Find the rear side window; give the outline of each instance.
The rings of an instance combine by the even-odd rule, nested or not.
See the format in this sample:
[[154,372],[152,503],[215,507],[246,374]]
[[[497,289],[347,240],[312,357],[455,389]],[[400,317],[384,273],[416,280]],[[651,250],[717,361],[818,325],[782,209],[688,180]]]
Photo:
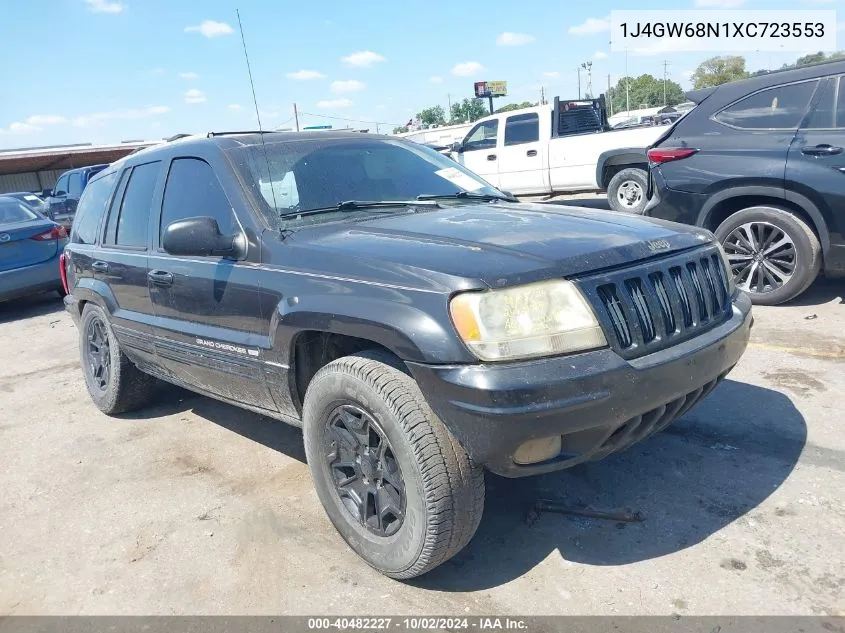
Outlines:
[[68,186],[67,192],[69,197],[78,199],[82,192],[82,176],[81,172],[74,172],[69,175]]
[[79,202],[72,226],[71,237],[71,242],[86,244],[95,244],[98,226],[104,214],[111,196],[117,173],[113,172],[91,182],[84,192]]
[[148,229],[153,196],[159,173],[160,161],[135,166],[129,175],[129,179],[125,189],[119,209],[112,209],[112,214],[117,213],[115,240],[115,245],[139,248],[147,246]]
[[537,113],[531,113],[529,114],[516,115],[507,118],[505,128],[505,145],[515,145],[524,143],[535,142],[539,140],[539,117]]
[[211,166],[203,160],[192,158],[173,159],[168,176],[164,195],[160,225],[161,233],[171,223],[185,218],[201,216],[210,216],[217,221],[221,234],[230,235],[234,233],[237,227],[231,206]]
[[818,80],[778,86],[755,93],[724,109],[715,116],[716,120],[730,126],[743,129],[796,129],[802,120]]
[[25,222],[37,219],[39,217],[29,209],[22,203],[16,201],[12,202],[0,201],[0,226],[8,224],[13,224]]

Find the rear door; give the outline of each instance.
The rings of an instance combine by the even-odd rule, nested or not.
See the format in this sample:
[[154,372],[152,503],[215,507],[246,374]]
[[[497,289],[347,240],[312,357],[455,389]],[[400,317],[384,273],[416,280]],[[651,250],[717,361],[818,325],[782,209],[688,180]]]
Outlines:
[[165,228],[173,222],[190,217],[209,216],[215,219],[222,234],[231,235],[243,231],[228,197],[209,162],[197,156],[176,157],[170,163],[162,203],[156,211],[156,249],[151,253],[149,263],[149,290],[157,317],[155,345],[160,364],[176,379],[201,390],[239,402],[271,410],[277,409],[264,380],[259,345],[267,342],[268,324],[261,311],[256,270],[259,261],[237,261],[217,256],[175,256],[161,250],[161,237]]
[[150,239],[150,216],[154,201],[160,194],[161,160],[128,167],[122,171],[118,187],[113,198],[100,249],[96,251],[90,264],[95,279],[104,283],[112,294],[116,305],[113,310],[111,322],[116,335],[124,347],[136,350],[150,356],[153,351],[152,341],[154,316],[147,283],[147,264]]
[[55,227],[54,223],[33,211],[20,201],[10,198],[2,198],[0,202],[0,272],[29,267],[56,257],[58,243],[56,239],[44,239],[40,237]]
[[497,141],[499,134],[499,117],[480,122],[473,127],[464,139],[462,151],[458,154],[457,161],[480,176],[496,188],[499,182],[497,155]]
[[504,121],[504,135],[498,151],[499,188],[514,193],[544,193],[549,191],[549,177],[546,148],[548,144],[540,142],[540,128],[539,113],[534,112],[507,116]]
[[814,202],[823,216],[831,234],[845,235],[845,76],[825,78],[814,99],[814,103],[789,148],[786,172],[786,189],[803,194]]

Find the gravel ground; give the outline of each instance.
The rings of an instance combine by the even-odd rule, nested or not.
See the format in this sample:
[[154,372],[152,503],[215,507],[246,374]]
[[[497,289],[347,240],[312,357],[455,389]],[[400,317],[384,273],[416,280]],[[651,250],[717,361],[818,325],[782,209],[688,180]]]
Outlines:
[[[488,499],[481,528],[468,548],[455,559],[421,579],[402,584],[378,575],[352,554],[326,520],[311,486],[298,430],[175,388],[164,391],[155,407],[115,420],[100,414],[88,399],[79,368],[76,330],[57,299],[47,296],[0,305],[0,465],[0,614],[683,614],[845,614],[845,442],[842,396],[845,391],[845,282],[820,282],[796,304],[757,310],[752,345],[735,371],[713,394],[665,432],[610,459],[535,479],[509,480],[488,476]],[[645,514],[643,523],[621,523],[545,513],[530,527],[524,519],[527,503],[548,496],[605,510],[631,509]]]

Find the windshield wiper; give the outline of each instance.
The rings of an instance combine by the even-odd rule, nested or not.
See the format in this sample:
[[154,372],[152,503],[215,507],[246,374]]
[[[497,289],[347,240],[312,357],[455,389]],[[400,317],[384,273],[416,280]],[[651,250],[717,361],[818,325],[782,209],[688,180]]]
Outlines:
[[333,206],[309,209],[281,214],[281,218],[294,217],[341,211],[398,207],[436,207],[440,206],[436,202],[432,201],[427,204],[423,201],[419,200],[374,201],[359,200],[342,201]]
[[463,191],[452,194],[422,194],[417,196],[417,200],[457,199],[465,199],[485,201],[501,200],[511,202],[520,202],[516,197],[504,194],[484,194],[467,191]]

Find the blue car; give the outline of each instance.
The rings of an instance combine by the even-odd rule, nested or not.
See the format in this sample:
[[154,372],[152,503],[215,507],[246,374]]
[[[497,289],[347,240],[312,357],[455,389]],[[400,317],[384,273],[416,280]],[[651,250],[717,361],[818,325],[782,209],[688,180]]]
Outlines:
[[0,196],[0,302],[23,296],[48,291],[56,291],[63,295],[64,288],[60,270],[60,261],[68,236],[67,229],[13,197]]

